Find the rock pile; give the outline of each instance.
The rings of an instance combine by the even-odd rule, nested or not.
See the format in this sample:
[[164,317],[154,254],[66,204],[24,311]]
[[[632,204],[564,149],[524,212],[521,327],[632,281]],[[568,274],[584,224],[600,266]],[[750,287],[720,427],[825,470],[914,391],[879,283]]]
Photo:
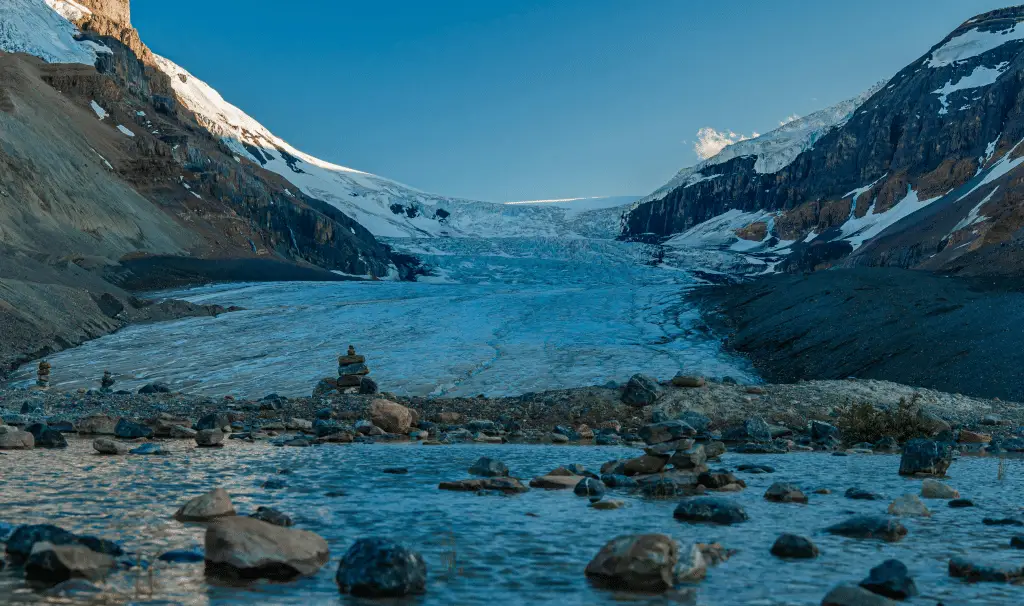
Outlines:
[[104,392],[110,392],[112,388],[115,383],[115,380],[109,370],[105,370],[100,382],[101,386],[101,390]]
[[357,355],[354,346],[350,345],[346,355],[338,356],[338,379],[326,378],[321,380],[313,395],[318,395],[336,391],[340,393],[354,394],[355,393],[372,395],[378,393],[378,387],[375,381],[368,376],[370,371],[365,362],[365,356]]
[[36,383],[37,387],[45,389],[49,387],[51,367],[51,364],[44,360],[41,360],[38,365],[37,372],[37,381]]

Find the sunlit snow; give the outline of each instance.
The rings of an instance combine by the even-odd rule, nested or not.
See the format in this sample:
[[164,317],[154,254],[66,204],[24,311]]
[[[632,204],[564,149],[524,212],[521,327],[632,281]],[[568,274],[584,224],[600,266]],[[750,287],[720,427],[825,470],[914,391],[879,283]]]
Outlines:
[[78,63],[93,65],[97,58],[97,50],[106,48],[89,41],[81,42],[75,39],[77,28],[58,12],[58,8],[69,15],[79,14],[83,8],[79,3],[54,0],[1,0],[0,5],[0,50],[13,53],[20,52],[37,56],[49,63]]
[[102,120],[106,118],[108,114],[95,100],[90,102],[90,106],[100,120]]
[[127,136],[131,137],[135,137],[135,134],[125,126],[119,124],[117,127],[118,130]]
[[958,36],[953,38],[931,53],[931,57],[925,63],[926,67],[936,68],[950,65],[964,61],[983,54],[1009,42],[1024,39],[1024,28],[1020,23],[1016,23],[1003,31],[982,31],[978,28],[972,29]]

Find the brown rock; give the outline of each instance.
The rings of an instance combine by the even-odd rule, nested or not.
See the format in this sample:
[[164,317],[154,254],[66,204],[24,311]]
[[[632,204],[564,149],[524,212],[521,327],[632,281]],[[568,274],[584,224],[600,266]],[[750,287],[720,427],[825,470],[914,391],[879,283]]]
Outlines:
[[459,491],[469,491],[473,492],[481,490],[493,490],[502,492],[508,494],[512,494],[528,492],[529,488],[522,484],[519,479],[505,476],[499,476],[488,478],[476,478],[450,482],[441,482],[438,487],[442,490]]
[[[679,562],[679,547],[675,540],[663,534],[648,534],[644,535],[626,535],[618,537],[606,544],[587,566],[585,570],[586,576],[597,584],[616,589],[651,592],[661,592],[671,589],[677,582],[676,567]],[[682,566],[680,572],[688,572],[690,567]]]
[[695,376],[688,376],[676,375],[672,380],[672,385],[677,387],[694,388],[704,387],[706,383],[705,379],[703,377]]
[[74,578],[86,579],[94,581],[104,578],[114,566],[115,561],[111,556],[95,552],[81,544],[55,545],[44,540],[34,544],[25,567],[26,579],[44,581],[50,583],[57,583]]
[[114,435],[118,419],[107,415],[91,415],[80,420],[76,425],[76,429],[80,434],[95,435]]
[[536,477],[530,481],[529,486],[533,488],[552,490],[573,489],[579,481],[583,479],[583,476],[571,475],[548,475]]
[[228,493],[221,487],[190,500],[175,513],[174,518],[184,522],[188,521],[197,522],[209,521],[220,517],[235,516],[236,513]]
[[34,438],[32,434],[26,431],[20,430],[13,427],[0,426],[0,450],[24,450],[33,449],[35,444]]
[[370,409],[370,418],[374,425],[389,433],[398,434],[406,434],[412,425],[413,417],[411,410],[397,403],[381,399],[376,399],[371,402]]
[[207,572],[231,578],[288,580],[296,577],[314,575],[329,559],[328,543],[320,536],[312,532],[279,526],[249,517],[232,517],[213,522],[207,529],[205,537],[205,553]]
[[990,443],[992,440],[992,436],[988,434],[978,433],[967,430],[961,430],[960,435],[960,443],[967,443],[977,444],[982,443]]
[[354,364],[365,364],[365,357],[361,355],[347,355],[345,356],[339,356],[338,361],[338,365],[342,366]]
[[627,476],[658,473],[665,467],[669,460],[669,456],[653,456],[645,455],[632,459],[627,460],[624,465],[623,474]]

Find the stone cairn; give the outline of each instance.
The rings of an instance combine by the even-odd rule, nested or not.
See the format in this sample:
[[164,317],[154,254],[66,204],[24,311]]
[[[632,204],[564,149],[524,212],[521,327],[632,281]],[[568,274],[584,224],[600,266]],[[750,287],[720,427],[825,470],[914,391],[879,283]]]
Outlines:
[[40,388],[48,388],[50,380],[51,364],[44,360],[41,360],[38,365],[37,372],[37,380],[36,385]]
[[101,390],[104,392],[109,392],[115,383],[115,380],[109,370],[105,370],[103,375],[101,379]]
[[340,390],[353,387],[358,388],[362,383],[365,376],[369,374],[369,369],[365,363],[365,357],[361,355],[357,355],[354,347],[350,345],[348,348],[347,355],[339,356],[338,361],[338,376],[337,385]]

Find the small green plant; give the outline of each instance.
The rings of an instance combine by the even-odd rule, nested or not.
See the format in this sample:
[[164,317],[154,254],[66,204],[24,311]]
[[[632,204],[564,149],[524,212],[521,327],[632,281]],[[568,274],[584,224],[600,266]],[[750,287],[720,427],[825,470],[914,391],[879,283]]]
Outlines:
[[997,474],[997,480],[1001,482],[1005,480],[1006,468],[1006,460],[1005,456],[1001,456],[999,459]]
[[841,431],[843,439],[848,443],[868,442],[873,443],[889,435],[901,443],[914,438],[930,435],[933,425],[928,419],[922,416],[918,401],[919,397],[916,393],[911,399],[901,398],[898,405],[885,409],[867,403],[853,404],[840,411],[837,424]]

